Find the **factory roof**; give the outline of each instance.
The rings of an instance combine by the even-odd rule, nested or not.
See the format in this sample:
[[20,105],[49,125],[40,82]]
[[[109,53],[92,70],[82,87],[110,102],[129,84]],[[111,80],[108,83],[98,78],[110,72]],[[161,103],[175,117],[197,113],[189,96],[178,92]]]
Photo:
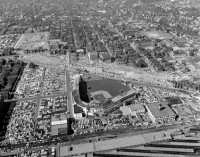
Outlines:
[[127,106],[121,106],[120,109],[123,113],[124,116],[129,115],[133,114],[132,113],[129,107]]
[[51,135],[53,136],[58,135],[64,128],[66,131],[67,127],[67,124],[66,123],[64,124],[52,125],[51,128]]
[[145,110],[144,106],[142,104],[138,103],[134,104],[133,104],[129,106],[131,111],[134,112],[134,111],[138,111]]
[[193,114],[192,113],[192,112],[188,107],[183,105],[178,105],[180,106],[174,106],[173,108],[176,113],[181,116],[185,116]]
[[149,104],[147,104],[147,106],[150,111],[156,119],[159,118],[170,116],[175,116],[175,114],[165,101],[161,102],[156,102]]
[[55,125],[66,124],[67,122],[67,118],[66,114],[62,114],[64,115],[59,115],[51,116],[51,125]]

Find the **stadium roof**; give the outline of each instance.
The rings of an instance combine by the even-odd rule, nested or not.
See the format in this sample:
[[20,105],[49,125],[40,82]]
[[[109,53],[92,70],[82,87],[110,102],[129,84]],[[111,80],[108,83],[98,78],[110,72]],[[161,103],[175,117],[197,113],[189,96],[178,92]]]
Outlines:
[[129,96],[135,93],[135,90],[131,90],[129,91],[124,93],[113,98],[112,97],[112,102],[115,102],[113,103],[120,101],[120,100]]

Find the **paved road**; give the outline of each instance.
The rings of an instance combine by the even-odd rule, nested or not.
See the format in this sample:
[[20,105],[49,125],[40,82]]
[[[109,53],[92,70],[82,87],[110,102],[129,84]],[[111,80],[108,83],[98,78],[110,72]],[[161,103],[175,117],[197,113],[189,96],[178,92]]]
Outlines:
[[[102,132],[98,132],[90,133],[79,135],[75,135],[75,136],[70,138],[71,143],[70,141],[69,143],[69,138],[67,135],[57,136],[60,138],[55,140],[51,140],[41,143],[37,142],[33,143],[30,143],[30,149],[26,150],[25,151],[33,151],[40,150],[46,148],[51,148],[54,146],[58,147],[66,145],[73,145],[81,143],[84,143],[84,141],[95,140],[98,138],[106,139],[105,138],[109,140],[109,135],[114,135],[118,136],[116,138],[128,136],[132,136],[142,134],[155,132],[167,130],[178,129],[183,129],[186,127],[190,127],[193,125],[199,124],[199,121],[198,123],[188,124],[186,125],[176,124],[168,126],[165,126],[157,128],[152,128],[144,130],[142,128],[140,129],[133,129],[133,127],[131,127],[115,130],[110,130]],[[3,153],[5,154],[0,154],[0,156],[6,156],[20,153],[25,152],[23,151],[13,151],[15,152]],[[20,147],[23,147],[27,144],[23,143],[25,144],[20,144]]]
[[[148,87],[158,88],[174,91],[183,92],[189,94],[189,95],[193,93],[192,91],[181,89],[173,88],[162,86],[157,85],[153,84],[146,83],[138,81],[133,80],[129,77],[130,78],[126,78],[128,82],[139,85],[150,86]],[[29,97],[16,99],[4,100],[4,102],[23,101],[32,100],[39,100],[39,99],[52,97],[52,98],[60,96],[64,96],[67,94],[65,93],[59,93],[59,94],[43,95],[38,95],[33,97]],[[117,75],[113,77],[114,76],[108,73],[98,73],[91,71],[90,72],[92,73],[86,73],[82,72],[80,73],[86,74],[90,74],[99,76],[112,79],[116,80],[120,80],[121,82],[121,78]]]
[[54,98],[60,96],[66,96],[66,93],[60,93],[58,94],[44,95],[40,96],[42,95],[38,95],[33,97],[27,97],[23,98],[15,99],[4,100],[4,102],[9,102],[18,101],[22,101],[35,100],[39,100],[45,98],[51,98],[49,97]]
[[14,49],[18,48],[18,46],[21,42],[24,37],[24,34],[23,34],[15,45],[14,48]]
[[[125,77],[123,78],[127,79],[127,81],[134,84],[147,86],[155,88],[161,88],[163,89],[176,91],[183,92],[190,94],[194,92],[191,91],[182,89],[174,88],[163,86],[161,86],[153,84],[146,83],[134,80],[129,77],[130,78],[125,78]],[[106,77],[117,80],[121,80],[120,76],[117,76],[117,75],[113,77],[112,75],[107,73],[106,74],[94,73],[99,76]]]
[[9,56],[0,56],[0,59],[14,59],[15,56],[13,55]]

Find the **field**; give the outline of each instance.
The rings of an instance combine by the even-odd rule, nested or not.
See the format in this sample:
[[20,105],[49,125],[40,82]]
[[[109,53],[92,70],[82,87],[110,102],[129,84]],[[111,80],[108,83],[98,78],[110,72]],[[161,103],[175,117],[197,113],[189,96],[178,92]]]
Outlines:
[[130,90],[130,87],[127,85],[125,85],[120,81],[108,79],[104,79],[100,80],[97,80],[87,81],[87,88],[89,95],[93,97],[93,98],[97,100],[101,100],[107,98],[111,98],[121,94],[120,91],[126,92]]
[[98,100],[107,99],[113,97],[106,91],[100,90],[98,91],[93,92],[89,93],[93,96],[94,99]]

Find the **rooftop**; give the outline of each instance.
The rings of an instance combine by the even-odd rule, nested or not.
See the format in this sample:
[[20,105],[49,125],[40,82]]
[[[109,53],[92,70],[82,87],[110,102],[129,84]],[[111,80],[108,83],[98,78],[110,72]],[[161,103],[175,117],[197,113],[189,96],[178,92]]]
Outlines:
[[66,124],[67,122],[67,117],[64,113],[63,115],[59,115],[51,116],[51,124],[53,125]]
[[135,90],[131,90],[129,91],[124,93],[117,96],[112,99],[113,102],[117,102],[122,99],[125,98],[130,95],[135,93]]
[[166,102],[153,102],[155,103],[147,104],[147,106],[155,118],[158,118],[168,116],[175,116],[175,114],[172,110],[168,105]]
[[57,135],[58,135],[61,130],[62,132],[62,130],[67,128],[67,124],[60,124],[56,125],[53,125],[51,128],[51,134],[52,136]]
[[123,113],[124,116],[129,115],[131,115],[132,114],[130,108],[127,106],[121,106],[120,109]]
[[129,106],[131,111],[134,112],[134,111],[138,111],[145,110],[144,106],[142,104],[138,103],[134,104],[133,104]]
[[177,106],[173,107],[174,111],[179,115],[182,116],[191,115],[192,114],[191,110],[187,107],[183,105],[179,105],[181,106]]
[[166,101],[170,104],[168,105],[175,105],[182,104],[182,100],[181,102],[180,98],[177,98],[173,97],[175,98],[170,97],[166,99],[168,100]]

